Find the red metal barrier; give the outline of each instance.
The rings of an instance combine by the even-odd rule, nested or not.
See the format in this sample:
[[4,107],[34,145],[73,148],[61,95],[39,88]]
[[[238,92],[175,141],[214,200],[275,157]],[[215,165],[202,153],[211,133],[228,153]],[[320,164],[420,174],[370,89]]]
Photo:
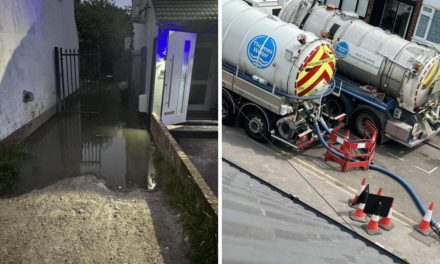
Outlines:
[[[345,172],[350,169],[355,168],[362,168],[367,171],[374,156],[378,132],[374,125],[370,121],[366,120],[364,130],[364,139],[350,139],[350,131],[347,130],[343,136],[339,131],[334,130],[330,135],[330,138],[328,142],[330,148],[344,155],[344,159],[334,154],[328,149],[325,155],[325,160],[331,160],[340,164],[341,170]],[[356,162],[351,160],[356,159]]]

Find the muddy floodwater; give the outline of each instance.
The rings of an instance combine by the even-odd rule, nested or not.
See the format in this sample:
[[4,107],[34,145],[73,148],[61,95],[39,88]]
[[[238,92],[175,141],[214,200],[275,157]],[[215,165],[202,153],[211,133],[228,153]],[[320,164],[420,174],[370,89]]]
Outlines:
[[19,175],[12,190],[0,199],[0,263],[188,263],[188,247],[181,233],[176,214],[165,204],[158,180],[161,176],[155,174],[149,134],[146,130],[146,120],[128,107],[121,104],[119,88],[113,85],[104,85],[94,96],[82,97],[64,112],[54,117],[27,139],[29,157],[21,163]]
[[146,129],[146,119],[141,117],[127,106],[123,106],[120,101],[119,90],[113,86],[103,86],[100,93],[88,100],[80,100],[61,114],[57,115],[28,138],[27,143],[30,152],[29,158],[24,161],[14,188],[12,192],[16,194],[23,194],[35,189],[40,189],[56,182],[61,179],[86,174],[92,174],[104,180],[107,186],[114,190],[123,190],[132,187],[146,187],[151,146],[149,134]]

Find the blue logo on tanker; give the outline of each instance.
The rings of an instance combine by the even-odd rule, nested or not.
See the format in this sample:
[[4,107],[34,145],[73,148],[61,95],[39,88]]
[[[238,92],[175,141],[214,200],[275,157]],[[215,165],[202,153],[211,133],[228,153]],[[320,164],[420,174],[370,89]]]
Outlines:
[[349,52],[349,44],[345,41],[339,41],[335,49],[336,55],[340,58],[344,58],[348,56]]
[[274,39],[268,36],[264,35],[260,35],[251,39],[248,44],[247,49],[247,53],[248,57],[252,64],[261,69],[267,68],[273,61],[275,57],[276,53],[277,47],[276,43]]

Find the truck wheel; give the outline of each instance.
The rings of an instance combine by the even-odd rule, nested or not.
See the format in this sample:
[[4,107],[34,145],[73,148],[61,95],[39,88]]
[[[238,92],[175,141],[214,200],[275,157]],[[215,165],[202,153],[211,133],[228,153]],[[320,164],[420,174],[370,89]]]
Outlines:
[[260,110],[254,109],[250,109],[250,110],[243,112],[243,122],[244,128],[248,136],[257,141],[261,142],[265,142],[266,138],[268,137],[269,131],[269,125],[267,120],[265,116]]
[[235,120],[234,109],[233,110],[234,105],[228,97],[223,95],[222,98],[222,124],[224,125],[231,126],[235,124]]
[[378,131],[378,135],[382,135],[380,130],[381,128],[380,124],[379,119],[376,114],[369,110],[365,109],[361,109],[361,110],[356,111],[353,116],[354,117],[353,124],[354,129],[356,134],[360,137],[364,137],[364,130],[365,122],[368,120],[373,123],[376,128]]
[[339,98],[332,95],[326,98],[325,98],[324,102],[325,106],[323,108],[324,113],[328,114],[330,116],[337,116],[343,113],[346,113],[346,108],[344,102]]

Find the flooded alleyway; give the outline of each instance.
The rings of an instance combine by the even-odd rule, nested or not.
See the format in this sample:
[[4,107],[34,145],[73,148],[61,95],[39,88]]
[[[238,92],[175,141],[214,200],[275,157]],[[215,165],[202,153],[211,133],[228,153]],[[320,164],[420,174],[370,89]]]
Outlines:
[[121,103],[120,89],[115,85],[109,84],[93,87],[97,92],[91,95],[82,96],[62,113],[55,116],[27,139],[29,157],[20,164],[19,175],[11,192],[0,198],[0,263],[109,263],[187,263],[188,248],[182,237],[175,213],[165,205],[158,181],[150,171],[152,164],[150,137],[146,129],[146,119],[139,117],[137,113]]

